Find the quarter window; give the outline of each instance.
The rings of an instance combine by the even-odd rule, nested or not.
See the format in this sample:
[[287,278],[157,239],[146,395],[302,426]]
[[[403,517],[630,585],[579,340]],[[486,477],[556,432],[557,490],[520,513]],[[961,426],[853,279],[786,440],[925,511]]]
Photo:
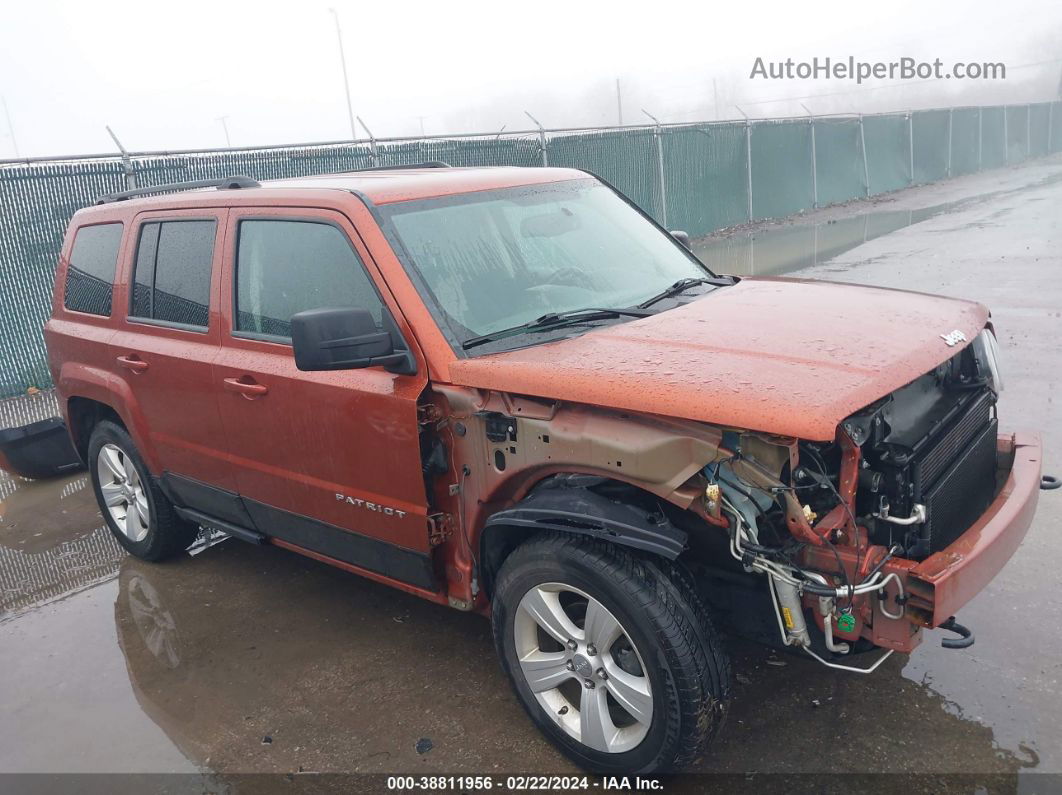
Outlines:
[[293,315],[304,310],[326,307],[355,307],[369,310],[380,328],[382,321],[382,302],[358,255],[343,232],[330,224],[308,221],[276,220],[243,220],[239,225],[236,272],[236,314],[235,331],[290,339],[290,320]]
[[113,285],[118,254],[123,228],[121,222],[80,227],[76,234],[70,257],[64,291],[64,305],[67,309],[109,317],[111,313]]
[[217,222],[213,220],[147,222],[141,226],[133,284],[130,316],[202,328],[208,327],[211,270]]

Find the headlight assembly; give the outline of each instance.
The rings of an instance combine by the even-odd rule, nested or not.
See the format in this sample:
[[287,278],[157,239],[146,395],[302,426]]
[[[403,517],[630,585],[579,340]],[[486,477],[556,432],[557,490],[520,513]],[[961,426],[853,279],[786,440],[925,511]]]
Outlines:
[[993,390],[997,393],[1001,393],[1003,386],[999,366],[999,352],[997,339],[990,329],[984,328],[972,344],[972,351],[980,374],[984,376]]

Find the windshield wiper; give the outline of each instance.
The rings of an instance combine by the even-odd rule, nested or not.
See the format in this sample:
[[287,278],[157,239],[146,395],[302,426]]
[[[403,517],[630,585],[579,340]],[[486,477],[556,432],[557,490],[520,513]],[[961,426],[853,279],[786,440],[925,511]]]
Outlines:
[[529,322],[487,334],[470,338],[462,343],[462,348],[466,350],[487,343],[529,332],[545,331],[585,322],[626,316],[642,318],[655,314],[642,308],[584,308],[569,311],[547,313]]
[[[645,308],[664,299],[678,295],[690,288],[698,285],[709,284],[720,285],[720,281],[716,279],[705,278],[701,277],[688,277],[680,279],[664,290],[639,304],[638,307]],[[729,284],[728,281],[723,284]]]

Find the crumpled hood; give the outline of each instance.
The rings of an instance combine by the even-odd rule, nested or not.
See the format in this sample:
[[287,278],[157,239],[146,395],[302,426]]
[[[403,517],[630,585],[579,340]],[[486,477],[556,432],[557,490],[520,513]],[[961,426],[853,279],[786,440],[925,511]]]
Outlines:
[[989,311],[981,304],[917,293],[837,283],[775,278],[747,278],[733,286],[718,289],[689,304],[647,318],[596,329],[573,338],[508,352],[452,361],[449,379],[458,385],[681,418],[813,440],[833,440],[837,425],[846,417],[923,374],[954,355],[962,346],[949,347],[941,336],[958,329],[971,342],[988,321]]

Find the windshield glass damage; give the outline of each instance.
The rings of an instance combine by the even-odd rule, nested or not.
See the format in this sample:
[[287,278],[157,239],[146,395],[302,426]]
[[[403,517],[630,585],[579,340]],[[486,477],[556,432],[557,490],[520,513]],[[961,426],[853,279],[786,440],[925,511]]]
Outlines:
[[[711,272],[608,187],[590,178],[522,188],[485,191],[381,207],[416,282],[458,344],[529,324],[545,316],[596,307],[635,308],[681,282],[706,279],[722,285]],[[611,312],[586,321],[627,319],[643,314]]]

